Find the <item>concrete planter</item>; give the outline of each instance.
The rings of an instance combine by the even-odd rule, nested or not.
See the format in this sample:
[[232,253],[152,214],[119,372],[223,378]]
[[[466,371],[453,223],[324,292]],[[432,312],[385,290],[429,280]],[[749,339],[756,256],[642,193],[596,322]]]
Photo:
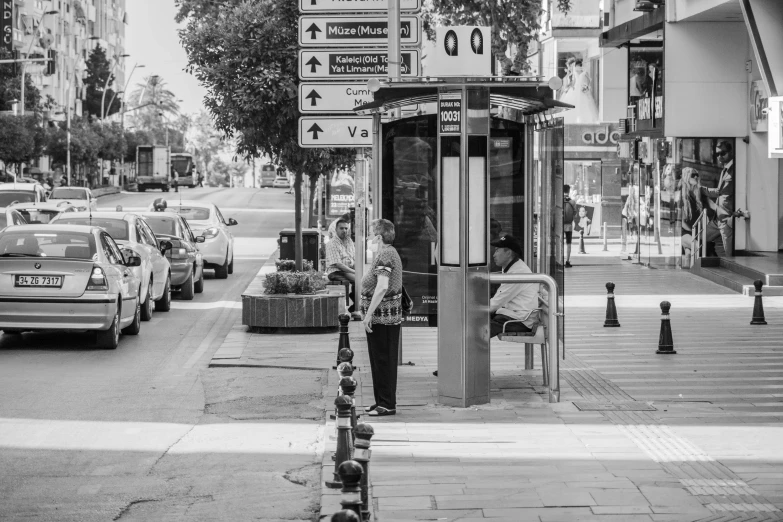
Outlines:
[[328,328],[335,329],[338,325],[338,317],[342,296],[325,293],[310,295],[280,294],[254,294],[242,295],[242,324],[252,328]]

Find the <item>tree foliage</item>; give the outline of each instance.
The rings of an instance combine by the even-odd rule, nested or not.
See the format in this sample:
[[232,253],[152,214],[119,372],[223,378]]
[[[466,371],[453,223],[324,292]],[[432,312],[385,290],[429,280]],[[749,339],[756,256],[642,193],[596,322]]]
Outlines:
[[[13,64],[0,64],[0,111],[11,110],[11,104],[12,100],[21,100],[21,66],[17,64],[15,73]],[[31,76],[28,71],[25,76],[25,110],[31,112],[39,112],[42,107],[42,99],[40,91],[33,82]],[[11,59],[13,55],[4,49],[0,49],[0,59]]]
[[[115,96],[115,92],[110,85],[116,80],[111,70],[112,66],[111,62],[107,59],[106,52],[99,44],[90,54],[86,63],[87,67],[87,75],[84,81],[86,92],[86,98],[83,103],[83,112],[99,119],[103,117],[101,113],[102,105],[106,116],[116,113],[120,108],[120,101]],[[104,100],[104,87],[106,89]]]
[[6,164],[28,163],[33,159],[39,157],[44,149],[45,141],[45,133],[39,122],[38,116],[34,115],[16,116],[5,114],[0,114],[0,161]]
[[137,84],[133,92],[126,99],[130,105],[126,120],[129,127],[144,130],[152,140],[147,144],[166,145],[166,134],[168,129],[168,142],[174,152],[182,152],[184,148],[184,135],[187,129],[187,118],[180,114],[180,109],[175,94],[168,87],[165,80],[161,76],[156,75],[146,77],[143,81]]
[[[531,42],[537,39],[540,28],[540,19],[542,12],[542,0],[428,0],[423,10],[423,26],[430,39],[434,39],[434,28],[438,26],[463,25],[475,25],[492,27],[492,51],[494,56],[502,65],[504,74],[514,71],[519,73],[527,71],[530,67],[527,61],[528,49]],[[571,0],[557,0],[561,2],[568,2]],[[513,54],[510,59],[507,54]]]

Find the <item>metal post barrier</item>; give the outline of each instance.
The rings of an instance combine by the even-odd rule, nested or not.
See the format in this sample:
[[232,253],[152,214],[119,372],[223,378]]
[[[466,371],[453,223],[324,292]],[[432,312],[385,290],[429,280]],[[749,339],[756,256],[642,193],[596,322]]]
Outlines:
[[607,227],[607,223],[603,222],[602,232],[603,238],[603,246],[602,251],[605,251],[604,252],[608,251],[608,244]]
[[560,402],[559,359],[558,328],[558,317],[562,315],[558,311],[558,294],[557,283],[551,276],[544,274],[512,274],[490,273],[490,284],[500,284],[537,283],[546,285],[548,296],[548,322],[547,329],[549,349],[549,403]]

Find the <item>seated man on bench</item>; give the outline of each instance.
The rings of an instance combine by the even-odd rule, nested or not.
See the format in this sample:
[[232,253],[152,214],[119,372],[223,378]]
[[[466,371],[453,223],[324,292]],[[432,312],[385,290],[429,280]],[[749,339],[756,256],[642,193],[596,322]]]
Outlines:
[[[329,281],[350,282],[349,290],[349,294],[346,298],[346,303],[351,299],[354,293],[355,273],[354,267],[355,251],[355,247],[350,235],[350,223],[345,217],[341,217],[336,220],[335,234],[326,246],[326,271]],[[354,312],[354,303],[347,310],[352,313]]]
[[[509,321],[524,320],[523,322],[515,322],[507,326],[506,332],[531,332],[538,319],[536,314],[529,314],[533,310],[539,308],[538,300],[540,284],[536,283],[522,284],[502,284],[490,301],[490,338],[495,337],[503,331],[504,324]],[[489,243],[496,248],[493,257],[496,264],[501,267],[504,274],[519,274],[532,273],[530,269],[521,258],[522,254],[522,247],[517,239],[509,235],[505,235]]]

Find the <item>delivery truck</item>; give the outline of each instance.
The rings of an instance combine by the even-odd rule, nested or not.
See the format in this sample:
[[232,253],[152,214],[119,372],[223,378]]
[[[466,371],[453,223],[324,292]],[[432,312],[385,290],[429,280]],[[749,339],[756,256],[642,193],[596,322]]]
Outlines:
[[159,188],[164,192],[168,192],[173,182],[171,171],[171,156],[169,147],[150,145],[141,145],[137,147],[136,160],[136,167],[138,191],[143,192],[148,189]]

